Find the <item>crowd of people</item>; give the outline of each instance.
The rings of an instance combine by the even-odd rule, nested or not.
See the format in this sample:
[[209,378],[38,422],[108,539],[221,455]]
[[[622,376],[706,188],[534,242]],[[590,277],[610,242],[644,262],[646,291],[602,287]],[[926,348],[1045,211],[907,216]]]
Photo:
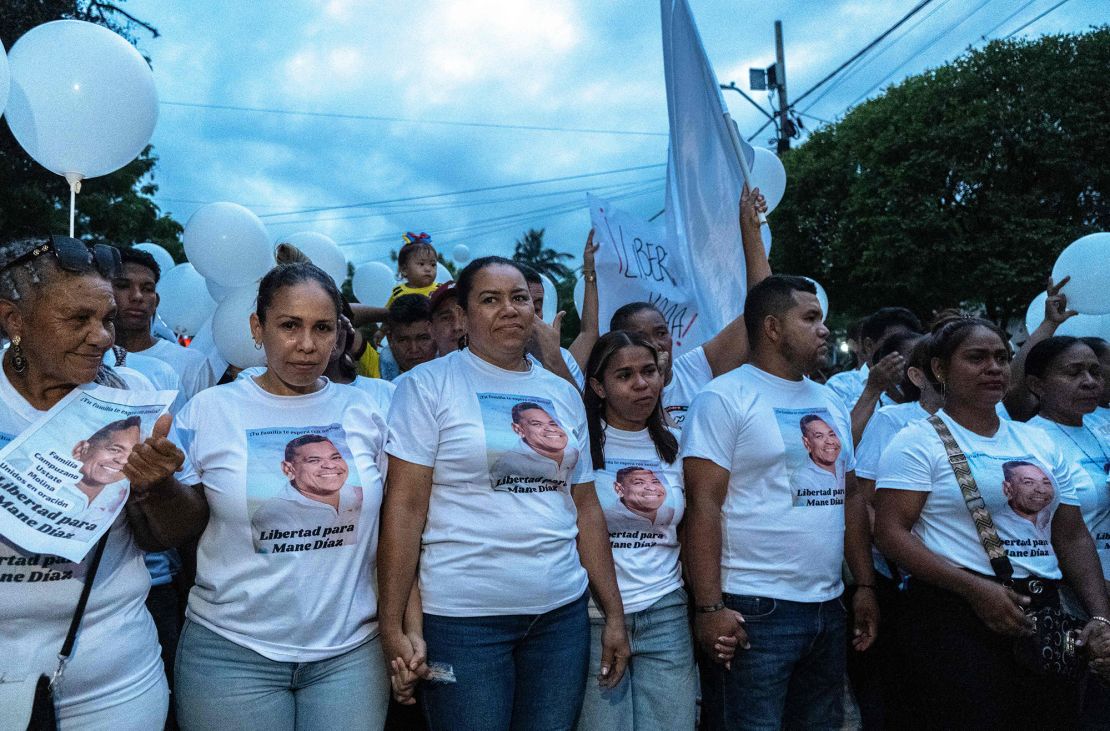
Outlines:
[[[865,318],[855,333],[860,367],[817,382],[828,361],[830,332],[811,281],[770,272],[758,230],[763,198],[755,190],[740,201],[741,249],[749,286],[743,313],[712,338],[676,357],[665,317],[646,301],[620,306],[601,335],[592,235],[584,249],[582,332],[562,349],[560,323],[542,320],[543,286],[536,272],[502,256],[476,258],[448,285],[434,284],[436,251],[427,235],[409,234],[397,260],[402,281],[385,305],[348,303],[331,277],[287,247],[261,283],[250,327],[266,366],[214,375],[204,355],[152,335],[160,270],[150,256],[55,236],[0,244],[0,328],[9,343],[0,368],[0,440],[9,442],[72,391],[93,382],[118,388],[178,390],[179,396],[147,440],[128,430],[130,451],[113,466],[130,481],[130,495],[109,533],[55,706],[62,729],[583,729],[838,729],[853,698],[864,728],[1108,728],[1110,718],[1110,343],[1054,334],[1071,313],[1058,283],[1049,287],[1044,323],[1012,355],[1009,335],[989,320],[949,312],[927,327],[907,308],[887,307]],[[0,716],[25,725],[39,677],[53,673],[93,556],[77,563],[31,554],[0,536]],[[67,578],[48,582],[29,578],[46,564]]]

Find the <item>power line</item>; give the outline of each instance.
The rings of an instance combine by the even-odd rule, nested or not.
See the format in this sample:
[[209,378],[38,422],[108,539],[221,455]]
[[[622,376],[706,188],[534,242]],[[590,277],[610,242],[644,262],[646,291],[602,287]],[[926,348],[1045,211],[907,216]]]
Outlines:
[[578,133],[608,135],[665,137],[669,133],[647,131],[526,125],[454,120],[424,119],[377,115],[372,115],[294,110],[174,101],[163,100],[159,103],[167,106],[270,114],[365,121],[388,122],[478,128],[530,131]]
[[992,28],[981,35],[981,39],[985,41],[989,40],[989,36],[995,32],[1000,27],[1005,24],[1025,10],[1030,6],[1034,4],[1038,0],[1027,0],[1027,1],[992,27]]
[[854,61],[870,50],[934,0],[922,0],[900,19],[862,49],[802,94],[793,100],[793,104],[796,105],[809,95],[834,77]]
[[1038,21],[1050,13],[1067,3],[1070,0],[1061,0],[1059,2],[1008,34],[1003,38],[1008,39],[1012,37],[1029,26]]
[[588,178],[656,168],[665,167],[666,163],[658,163],[590,173],[581,174],[545,179],[469,189],[375,201],[291,210],[285,212],[262,214],[259,218],[265,218],[333,210],[339,210],[357,208],[369,208],[386,204],[451,196],[506,189]]

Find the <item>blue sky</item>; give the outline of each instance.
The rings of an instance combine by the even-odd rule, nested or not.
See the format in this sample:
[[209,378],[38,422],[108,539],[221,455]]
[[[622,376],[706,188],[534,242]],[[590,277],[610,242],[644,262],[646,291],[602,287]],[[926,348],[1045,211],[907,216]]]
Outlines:
[[[386,259],[405,230],[428,231],[443,253],[464,242],[474,254],[511,254],[513,241],[528,227],[546,228],[549,245],[579,255],[588,225],[586,189],[646,218],[662,209],[667,120],[657,2],[650,0],[588,2],[584,0],[352,0],[261,2],[130,0],[124,8],[159,28],[161,37],[140,36],[140,49],[151,58],[162,105],[153,140],[159,159],[157,204],[183,223],[202,203],[223,200],[242,203],[263,217],[273,237],[305,230],[324,232],[341,244],[353,263]],[[788,89],[795,98],[913,7],[917,0],[816,0],[767,3],[690,0],[718,78],[747,88],[748,67],[764,67],[774,60],[773,20],[784,22]],[[813,127],[842,114],[854,101],[881,93],[882,86],[955,57],[972,45],[1009,33],[1060,0],[935,0],[810,108],[815,93],[801,105]],[[1082,31],[1107,19],[1101,0],[1070,0],[1021,32],[1022,36]],[[744,135],[754,133],[764,118],[734,92],[725,95]],[[197,104],[391,118],[372,120],[201,108]],[[477,193],[459,191],[554,178],[570,180]],[[616,131],[621,134],[445,124],[432,122]],[[572,176],[648,166],[656,167],[589,177]],[[755,142],[769,145],[767,130]]]

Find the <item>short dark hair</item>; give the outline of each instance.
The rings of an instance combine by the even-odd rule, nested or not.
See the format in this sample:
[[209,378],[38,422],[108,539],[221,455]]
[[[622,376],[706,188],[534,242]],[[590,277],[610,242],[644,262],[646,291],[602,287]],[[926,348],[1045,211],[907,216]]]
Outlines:
[[919,318],[915,314],[905,307],[883,307],[873,313],[864,320],[860,328],[860,338],[869,339],[874,342],[880,340],[886,331],[895,327],[902,327],[912,332],[918,333],[922,332],[922,325]]
[[1052,363],[1056,358],[1075,345],[1087,345],[1081,338],[1070,336],[1052,336],[1035,344],[1027,354],[1024,368],[1026,376],[1044,377]]
[[817,291],[813,282],[803,277],[788,275],[773,275],[761,281],[749,290],[746,297],[744,310],[745,322],[750,344],[754,347],[762,338],[763,322],[767,316],[779,316],[795,306],[794,292],[804,292],[815,295]]
[[159,265],[154,257],[148,252],[130,247],[124,247],[120,249],[121,264],[125,265],[129,263],[139,265],[148,268],[153,272],[155,283],[159,281],[162,273]]
[[328,442],[334,444],[330,438],[316,434],[305,434],[289,441],[286,445],[284,453],[284,461],[288,462],[292,462],[296,456],[296,452],[302,447],[310,444]]
[[107,441],[112,434],[134,428],[141,430],[141,421],[139,415],[133,415],[122,419],[114,421],[102,427],[90,436],[86,441],[93,443],[102,443]]
[[624,304],[616,310],[611,317],[610,326],[611,331],[628,329],[629,322],[635,315],[646,310],[652,310],[663,316],[659,309],[654,305],[645,301],[638,301]]
[[307,282],[315,282],[329,295],[335,306],[337,323],[343,308],[343,299],[332,277],[318,267],[310,263],[300,262],[296,263],[281,264],[274,267],[263,277],[259,284],[256,313],[261,323],[265,322],[267,312],[279,290]]
[[410,259],[420,253],[430,252],[433,257],[438,259],[438,254],[434,246],[431,244],[430,241],[419,240],[404,244],[398,253],[397,262],[399,269],[404,267]]
[[458,293],[458,304],[465,312],[468,308],[469,298],[473,285],[473,281],[477,274],[484,269],[495,266],[507,266],[515,269],[523,275],[523,270],[519,264],[509,259],[499,256],[487,256],[473,260],[459,273],[455,287]]
[[430,321],[432,315],[429,297],[414,293],[400,296],[393,300],[388,309],[385,325],[392,327],[411,324],[423,321]]
[[808,414],[800,419],[799,425],[803,436],[805,436],[808,425],[816,421],[820,421],[827,424],[829,423],[825,418],[817,414]]
[[[1100,337],[1094,336],[1084,336],[1079,339],[1090,347],[1099,359],[1110,353],[1110,342]],[[1110,374],[1106,374],[1109,379]]]
[[523,274],[527,284],[536,284],[542,286],[543,282],[542,277],[538,270],[526,264],[518,264]]
[[1040,469],[1037,465],[1028,461],[1020,460],[1014,460],[1006,462],[1002,466],[1005,481],[1009,481],[1011,479],[1013,471],[1020,467],[1028,466]]
[[930,343],[929,363],[925,370],[928,380],[939,389],[942,385],[941,381],[932,368],[932,360],[937,359],[946,365],[950,362],[952,356],[958,348],[970,335],[976,327],[982,327],[988,329],[999,337],[1002,343],[1008,347],[1008,338],[1005,332],[994,322],[979,317],[961,317],[950,319],[933,332]]
[[917,341],[924,336],[920,333],[916,332],[901,332],[893,335],[885,339],[872,355],[869,365],[875,365],[888,355],[896,352],[899,353],[908,360],[909,355]]
[[615,482],[622,483],[625,478],[632,473],[637,472],[647,472],[655,474],[655,471],[650,467],[638,465],[635,465],[622,468],[615,473]]
[[512,407],[511,413],[512,421],[519,424],[521,415],[524,411],[536,409],[543,411],[550,416],[551,415],[545,407],[535,402],[527,401],[523,402],[519,402]]

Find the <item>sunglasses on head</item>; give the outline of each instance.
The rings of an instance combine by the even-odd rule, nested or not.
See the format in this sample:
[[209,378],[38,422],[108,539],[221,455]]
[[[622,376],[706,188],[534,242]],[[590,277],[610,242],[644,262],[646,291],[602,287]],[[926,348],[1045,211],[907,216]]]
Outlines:
[[109,279],[117,278],[122,270],[121,258],[117,248],[104,244],[89,245],[77,239],[65,236],[51,235],[46,243],[40,245],[11,262],[8,266],[14,266],[28,260],[33,260],[49,252],[53,252],[60,269],[74,273],[87,273],[95,268],[101,275]]

